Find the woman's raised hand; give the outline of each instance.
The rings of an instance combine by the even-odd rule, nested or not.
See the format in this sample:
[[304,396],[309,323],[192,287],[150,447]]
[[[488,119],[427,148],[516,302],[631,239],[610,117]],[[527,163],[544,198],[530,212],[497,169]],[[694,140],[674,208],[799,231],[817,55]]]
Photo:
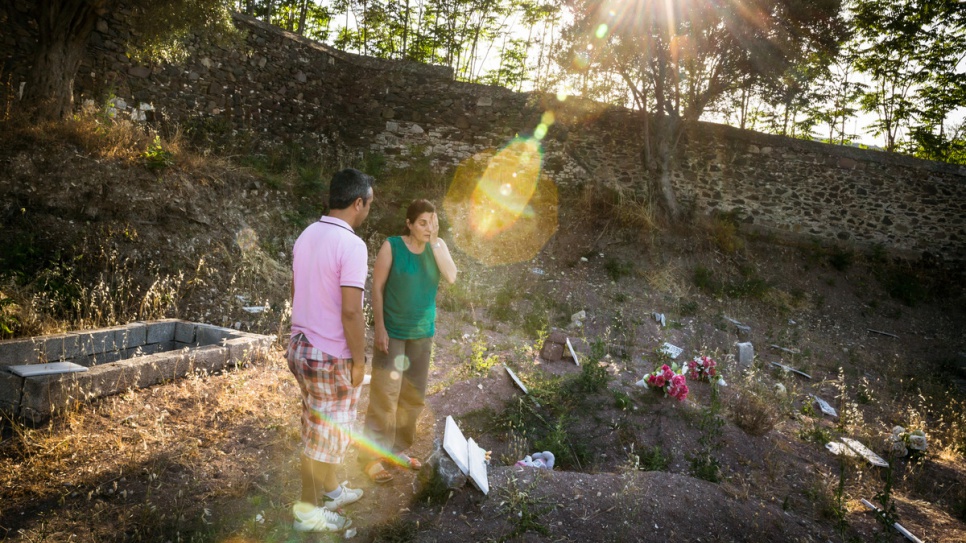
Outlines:
[[438,215],[434,212],[432,215],[430,226],[430,244],[434,249],[437,245],[439,228]]

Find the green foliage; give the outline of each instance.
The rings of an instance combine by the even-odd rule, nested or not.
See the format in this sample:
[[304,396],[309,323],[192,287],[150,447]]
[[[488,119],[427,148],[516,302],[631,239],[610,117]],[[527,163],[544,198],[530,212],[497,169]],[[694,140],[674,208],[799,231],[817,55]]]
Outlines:
[[719,482],[721,477],[720,463],[714,453],[720,449],[723,431],[724,421],[720,415],[721,405],[719,394],[716,387],[712,386],[709,405],[702,408],[698,424],[701,434],[698,440],[698,446],[696,451],[688,456],[691,472],[696,477],[711,482]]
[[623,277],[631,275],[634,269],[632,264],[624,262],[614,257],[608,257],[605,261],[604,268],[608,276],[612,281],[618,281]]
[[606,354],[607,346],[603,340],[598,338],[591,345],[591,352],[590,356],[581,367],[581,372],[574,380],[569,383],[569,388],[576,393],[585,394],[591,394],[599,392],[605,389],[610,378],[605,367],[601,366],[600,362]]
[[799,430],[798,436],[802,441],[816,443],[824,445],[832,441],[833,437],[828,429],[814,423],[806,426]]
[[879,278],[884,288],[891,297],[900,301],[911,308],[924,301],[928,298],[928,290],[919,279],[918,275],[910,270],[901,268],[890,268],[879,272]]
[[875,541],[894,541],[893,527],[899,520],[895,504],[892,498],[893,474],[894,458],[890,458],[884,473],[884,485],[881,491],[874,496],[874,501],[878,503],[878,510],[875,514],[876,518],[880,525],[880,529],[876,534]]
[[939,0],[860,0],[853,6],[856,49],[861,48],[861,54],[854,59],[854,66],[871,80],[861,99],[862,110],[878,116],[873,125],[875,135],[882,137],[887,151],[897,151],[900,147],[899,135],[908,130],[912,138],[910,150],[921,152],[928,158],[943,158],[949,156],[948,142],[957,136],[947,133],[950,114],[962,104],[966,95],[963,75],[958,68],[960,60],[966,52],[966,35],[962,32],[966,18],[958,3]]
[[160,136],[156,135],[153,141],[144,152],[142,156],[145,165],[149,170],[157,172],[163,171],[174,164],[173,155],[171,152],[165,149],[161,141]]
[[232,22],[228,4],[222,1],[202,0],[159,0],[154,2],[139,4],[133,9],[134,23],[137,33],[137,40],[132,40],[127,44],[133,59],[146,62],[159,60],[176,61],[184,60],[189,54],[188,45],[190,41],[194,47],[214,45],[226,48],[239,45],[242,37]]
[[645,471],[667,471],[671,462],[671,458],[658,444],[651,447],[645,447],[638,454],[638,469]]
[[752,270],[746,268],[741,270],[743,276],[732,282],[723,282],[715,278],[713,272],[704,266],[698,265],[695,269],[693,279],[695,285],[708,294],[714,296],[726,296],[732,298],[742,298],[746,297],[761,299],[768,293],[770,287],[766,281],[756,276]]
[[614,407],[623,411],[627,410],[632,407],[633,403],[631,397],[624,392],[616,389],[613,393],[614,399]]
[[485,356],[488,349],[486,339],[481,330],[479,330],[474,341],[471,345],[470,370],[474,374],[484,377],[488,375],[490,371],[499,361],[496,355]]
[[510,541],[529,532],[534,532],[546,537],[550,537],[550,530],[540,521],[541,517],[552,510],[553,506],[549,505],[542,500],[536,498],[531,494],[539,481],[535,480],[526,488],[519,488],[517,479],[511,478],[507,487],[500,489],[500,503],[499,510],[502,515],[513,523],[513,529],[500,541]]
[[828,259],[829,264],[835,269],[841,272],[847,271],[854,261],[854,254],[846,248],[835,245],[829,250]]

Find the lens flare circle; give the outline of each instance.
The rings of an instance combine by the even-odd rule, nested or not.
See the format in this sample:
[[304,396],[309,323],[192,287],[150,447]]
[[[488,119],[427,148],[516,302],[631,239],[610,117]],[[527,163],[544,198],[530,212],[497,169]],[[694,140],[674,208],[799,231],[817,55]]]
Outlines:
[[393,362],[395,369],[399,372],[404,372],[409,369],[410,365],[410,360],[406,355],[400,354],[394,358]]
[[[444,202],[444,208],[454,227],[454,240],[459,248],[485,264],[496,265],[529,260],[539,252],[557,229],[557,193],[554,183],[542,175],[543,153],[536,133],[534,138],[517,137],[499,151],[478,155],[460,165]],[[543,136],[547,128],[544,124]]]

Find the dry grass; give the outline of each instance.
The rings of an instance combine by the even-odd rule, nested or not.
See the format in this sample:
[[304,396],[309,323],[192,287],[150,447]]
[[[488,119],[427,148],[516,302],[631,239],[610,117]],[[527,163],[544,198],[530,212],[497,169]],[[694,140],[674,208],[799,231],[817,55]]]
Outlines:
[[[287,508],[275,502],[287,480],[295,476],[297,433],[298,393],[276,354],[270,356],[249,367],[219,375],[193,375],[174,383],[136,390],[80,405],[39,428],[29,428],[4,419],[0,458],[9,469],[0,470],[0,488],[16,490],[5,491],[3,528],[29,540],[42,533],[76,533],[81,540],[190,540],[204,534],[203,539],[220,539],[231,533],[245,533],[256,509],[246,506],[255,502],[281,516]],[[20,514],[56,504],[57,517]]]

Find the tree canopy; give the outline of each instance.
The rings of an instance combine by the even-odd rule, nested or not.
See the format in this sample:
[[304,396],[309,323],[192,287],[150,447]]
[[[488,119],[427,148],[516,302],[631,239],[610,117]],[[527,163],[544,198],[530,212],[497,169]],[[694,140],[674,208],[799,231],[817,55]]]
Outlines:
[[621,101],[654,116],[643,116],[641,128],[645,135],[645,163],[657,173],[653,194],[657,194],[671,217],[680,214],[670,182],[672,153],[685,125],[697,121],[710,106],[738,89],[755,87],[772,92],[795,93],[796,70],[817,58],[832,59],[843,31],[839,1],[757,0],[749,3],[724,0],[679,0],[663,2],[604,0],[572,0],[569,4],[575,19],[563,34],[566,46],[559,60],[572,76],[576,87]]

